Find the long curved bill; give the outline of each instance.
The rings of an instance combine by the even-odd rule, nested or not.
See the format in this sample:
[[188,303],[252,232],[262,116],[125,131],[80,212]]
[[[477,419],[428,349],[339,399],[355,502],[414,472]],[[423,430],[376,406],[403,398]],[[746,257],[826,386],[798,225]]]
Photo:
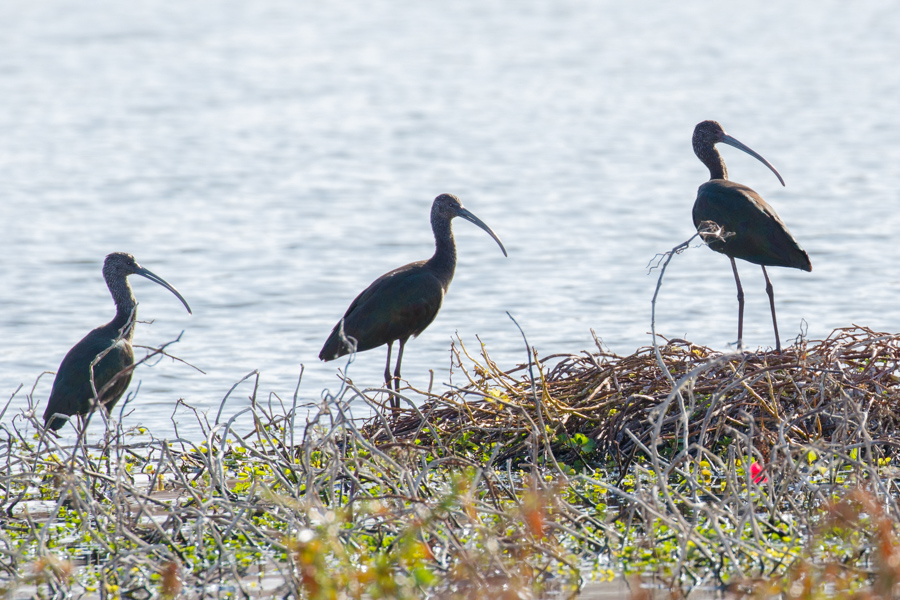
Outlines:
[[135,274],[140,275],[162,286],[171,292],[183,303],[189,314],[193,314],[185,298],[172,286],[162,278],[147,269],[143,267],[139,267]]
[[482,221],[471,212],[464,208],[460,208],[457,213],[457,216],[464,218],[482,229],[492,237],[500,247],[505,257],[509,257],[506,250],[498,236]]
[[721,140],[721,142],[741,150],[757,159],[769,168],[777,177],[784,187],[785,183],[783,179],[776,169],[764,158],[759,154],[738,140],[728,134],[724,134]]

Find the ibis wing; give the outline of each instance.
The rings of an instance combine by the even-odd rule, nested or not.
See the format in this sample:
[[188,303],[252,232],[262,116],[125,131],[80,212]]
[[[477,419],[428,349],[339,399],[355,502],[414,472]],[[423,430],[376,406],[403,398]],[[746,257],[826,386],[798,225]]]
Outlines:
[[127,369],[134,364],[133,348],[125,339],[116,341],[116,337],[112,337],[100,327],[90,333],[73,347],[64,358],[57,372],[44,416],[45,423],[52,429],[59,429],[66,422],[61,418],[53,419],[54,414],[76,415],[90,413],[93,394],[90,375],[90,365],[97,356],[109,348],[112,349],[94,366],[94,382],[97,392],[101,394],[101,401],[110,410],[126,390],[133,375]]
[[726,180],[712,180],[700,186],[693,210],[693,222],[698,229],[703,221],[713,221],[732,234],[723,241],[716,240],[708,244],[713,250],[760,265],[798,268],[809,271],[812,267],[807,255],[771,206],[749,187]]
[[[395,340],[417,336],[434,320],[441,306],[444,292],[439,280],[421,263],[414,263],[387,273],[375,281],[353,301],[343,317],[344,336],[354,338],[357,342],[357,351],[365,351]],[[349,353],[351,348],[342,343],[339,332],[341,325],[340,321],[333,329],[320,354],[321,360],[330,360]]]

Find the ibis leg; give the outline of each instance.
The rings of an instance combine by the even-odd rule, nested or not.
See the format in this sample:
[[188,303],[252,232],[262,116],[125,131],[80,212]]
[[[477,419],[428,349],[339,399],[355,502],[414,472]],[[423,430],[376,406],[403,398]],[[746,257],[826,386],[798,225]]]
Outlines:
[[389,389],[391,388],[391,376],[390,372],[392,347],[393,341],[387,343],[387,358],[385,370],[384,375],[385,387]]
[[737,289],[737,297],[739,305],[738,337],[737,343],[739,352],[742,350],[742,332],[743,324],[744,302],[744,295],[735,261],[733,257],[729,257],[731,262],[736,283]]
[[773,287],[768,277],[765,266],[762,266],[762,268],[766,282],[766,291],[769,298],[776,341],[776,352],[781,352],[780,339],[778,331],[775,308]]
[[[396,366],[394,373],[395,391],[399,394],[400,380],[401,375],[400,370],[404,348],[408,338],[404,338],[399,340],[398,356]],[[395,408],[399,408],[400,404],[398,396],[394,396],[392,400],[392,406]]]

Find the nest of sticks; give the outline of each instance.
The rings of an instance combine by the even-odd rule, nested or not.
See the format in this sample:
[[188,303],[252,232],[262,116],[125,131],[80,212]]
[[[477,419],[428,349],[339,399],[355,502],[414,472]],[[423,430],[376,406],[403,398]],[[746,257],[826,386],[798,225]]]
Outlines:
[[395,410],[391,418],[375,417],[363,432],[376,443],[404,444],[445,449],[476,439],[480,447],[494,447],[496,459],[527,459],[534,456],[535,437],[542,437],[560,462],[580,461],[626,467],[637,454],[669,444],[698,444],[710,450],[728,444],[735,431],[749,436],[764,460],[773,445],[831,444],[848,446],[862,439],[891,451],[900,441],[896,433],[900,418],[896,408],[900,402],[900,336],[857,326],[837,329],[823,341],[800,340],[781,352],[722,353],[679,339],[666,340],[664,345],[645,347],[628,356],[618,356],[597,345],[598,351],[571,355],[551,355],[539,360],[532,350],[533,361],[503,373],[483,350],[480,358],[473,358],[461,343],[455,348],[455,366],[468,382],[419,406]]

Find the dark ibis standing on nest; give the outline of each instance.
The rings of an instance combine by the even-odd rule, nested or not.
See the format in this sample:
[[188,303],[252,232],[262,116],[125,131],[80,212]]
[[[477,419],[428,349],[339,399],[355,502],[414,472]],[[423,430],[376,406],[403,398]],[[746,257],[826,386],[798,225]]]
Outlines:
[[[140,275],[163,286],[174,294],[191,314],[190,306],[177,290],[159,276],[139,265],[131,254],[118,252],[107,255],[103,268],[103,274],[116,306],[116,315],[112,321],[91,331],[66,354],[57,372],[44,416],[45,426],[58,431],[68,420],[57,415],[86,415],[101,404],[110,411],[126,390],[131,380],[134,355],[132,344],[136,314],[136,302],[127,278],[130,274]],[[94,366],[92,379],[91,364],[101,356]]]
[[773,171],[783,186],[784,181],[774,167],[760,155],[724,131],[719,123],[708,120],[697,124],[693,134],[693,148],[696,155],[709,168],[710,180],[700,186],[693,210],[693,221],[699,232],[704,222],[713,221],[724,230],[724,238],[707,238],[710,248],[730,258],[737,287],[739,304],[738,347],[742,348],[742,335],[744,296],[735,261],[738,258],[761,266],[766,282],[776,340],[776,352],[781,350],[776,318],[773,288],[766,271],[766,266],[788,267],[811,271],[812,267],[808,256],[773,209],[751,188],[728,180],[726,166],[716,147],[715,143],[725,143],[750,154]]
[[[456,196],[442,193],[432,202],[431,221],[436,247],[434,255],[429,259],[408,264],[382,275],[354,299],[342,318],[335,326],[319,354],[321,360],[330,361],[354,351],[360,352],[388,344],[387,361],[384,375],[386,388],[391,388],[391,349],[394,341],[399,341],[399,350],[393,377],[395,388],[399,392],[400,369],[404,348],[408,340],[421,334],[436,317],[455,271],[456,261],[456,249],[450,221],[455,217],[464,218],[486,231],[498,244],[506,257],[506,250],[497,235],[483,222],[464,207]],[[392,397],[391,406],[399,407],[399,399]]]

